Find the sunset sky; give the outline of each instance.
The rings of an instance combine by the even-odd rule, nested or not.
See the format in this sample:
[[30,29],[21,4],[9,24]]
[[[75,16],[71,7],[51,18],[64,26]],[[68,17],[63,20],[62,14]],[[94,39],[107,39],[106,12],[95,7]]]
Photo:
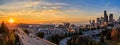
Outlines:
[[95,19],[98,17],[104,16],[103,15],[104,10],[107,10],[109,14],[110,13],[113,13],[116,20],[120,15],[120,0],[0,0],[0,21],[5,20],[3,21],[7,21],[10,18],[12,18],[16,20],[16,23],[59,23],[64,22],[79,23],[87,23],[90,21],[88,20]]

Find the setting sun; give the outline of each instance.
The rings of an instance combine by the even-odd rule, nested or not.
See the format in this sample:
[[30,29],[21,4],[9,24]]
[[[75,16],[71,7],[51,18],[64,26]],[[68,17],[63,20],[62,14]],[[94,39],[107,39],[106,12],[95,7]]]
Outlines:
[[7,21],[10,23],[14,23],[16,21],[12,18],[11,18]]

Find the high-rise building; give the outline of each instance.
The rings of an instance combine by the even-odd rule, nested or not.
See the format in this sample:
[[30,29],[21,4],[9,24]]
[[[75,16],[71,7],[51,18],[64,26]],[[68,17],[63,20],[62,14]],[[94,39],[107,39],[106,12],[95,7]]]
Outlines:
[[108,17],[106,9],[104,12],[104,22],[108,22]]
[[109,17],[109,21],[112,22],[113,20],[113,14],[110,14]]

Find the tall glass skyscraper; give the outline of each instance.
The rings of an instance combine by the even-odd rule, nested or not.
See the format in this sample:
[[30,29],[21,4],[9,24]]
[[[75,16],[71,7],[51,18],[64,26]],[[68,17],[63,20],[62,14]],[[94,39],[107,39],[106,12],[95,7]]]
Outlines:
[[108,17],[106,9],[104,12],[104,22],[108,22]]
[[109,21],[112,22],[113,20],[113,14],[110,14],[109,17]]

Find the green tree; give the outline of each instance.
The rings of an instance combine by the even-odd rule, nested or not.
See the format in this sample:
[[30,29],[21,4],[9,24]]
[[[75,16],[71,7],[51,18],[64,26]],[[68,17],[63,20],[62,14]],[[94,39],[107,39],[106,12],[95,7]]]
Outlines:
[[8,28],[4,22],[3,20],[0,28],[0,33],[8,33]]
[[[2,23],[0,28],[0,31],[2,35],[2,42],[0,41],[2,45],[15,45],[15,32],[13,30],[9,30],[6,24],[4,23],[4,21]],[[1,31],[2,31],[2,32]]]
[[43,38],[44,37],[44,33],[42,32],[38,32],[37,35],[38,37]]
[[81,30],[79,30],[79,35],[82,35],[83,34]]
[[103,43],[105,40],[104,41],[104,36],[102,35],[101,34],[100,41],[101,42]]
[[106,38],[107,40],[111,40],[111,35],[110,30],[108,33],[107,31]]
[[24,30],[25,33],[28,34],[29,34],[29,31],[28,30]]

